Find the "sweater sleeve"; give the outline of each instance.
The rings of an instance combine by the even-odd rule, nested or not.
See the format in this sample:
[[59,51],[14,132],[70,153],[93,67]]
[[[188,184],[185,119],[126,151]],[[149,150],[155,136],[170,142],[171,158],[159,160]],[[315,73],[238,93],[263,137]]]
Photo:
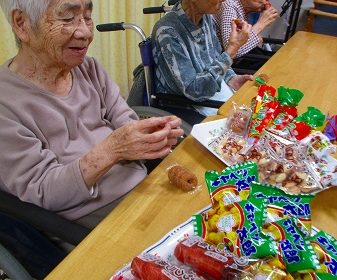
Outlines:
[[86,186],[82,178],[78,160],[73,161],[68,164],[60,164],[55,154],[50,150],[44,148],[41,142],[32,131],[26,128],[22,122],[18,120],[14,114],[5,107],[0,105],[0,126],[0,161],[2,164],[0,168],[0,175],[7,191],[19,197],[21,200],[33,203],[47,209],[54,211],[62,211],[80,204],[93,198]]
[[214,60],[212,64],[200,72],[196,70],[192,62],[192,59],[184,42],[172,27],[166,27],[164,28],[158,28],[153,39],[155,47],[154,52],[158,60],[154,62],[157,64],[157,72],[159,71],[161,76],[159,80],[164,79],[171,92],[175,92],[184,95],[193,100],[200,101],[208,99],[220,90],[221,82],[224,78],[228,69],[233,62],[226,52],[219,55],[218,60]]

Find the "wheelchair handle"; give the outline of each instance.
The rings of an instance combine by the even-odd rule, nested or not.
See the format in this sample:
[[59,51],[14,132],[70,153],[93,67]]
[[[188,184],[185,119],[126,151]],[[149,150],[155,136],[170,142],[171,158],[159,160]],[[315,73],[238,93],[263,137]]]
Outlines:
[[171,10],[171,7],[161,6],[157,7],[151,7],[143,8],[143,14],[152,14],[161,13],[165,13]]
[[96,26],[96,29],[100,32],[119,31],[123,31],[126,29],[131,29],[136,31],[140,36],[142,40],[142,41],[146,41],[146,36],[143,30],[138,26],[134,24],[130,23],[127,23],[121,22],[119,23],[112,23],[100,24]]

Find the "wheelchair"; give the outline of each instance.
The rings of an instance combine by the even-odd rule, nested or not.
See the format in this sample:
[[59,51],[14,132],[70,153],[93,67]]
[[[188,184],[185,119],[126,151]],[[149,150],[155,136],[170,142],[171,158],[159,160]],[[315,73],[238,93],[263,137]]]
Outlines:
[[143,30],[137,25],[130,23],[118,22],[120,23],[109,23],[96,25],[96,29],[100,32],[121,31],[128,29],[136,31],[141,38],[139,45],[141,59],[142,63],[137,66],[133,71],[134,79],[127,101],[130,107],[136,111],[140,118],[145,117],[165,115],[171,115],[173,114],[181,118],[183,122],[182,129],[183,127],[186,137],[190,132],[193,125],[201,122],[206,117],[198,113],[192,106],[200,106],[214,108],[218,109],[224,102],[222,101],[210,100],[199,102],[190,100],[186,97],[176,94],[164,94],[155,92],[154,88],[154,73],[153,68],[154,64],[152,54],[151,39],[147,38]]
[[91,230],[74,222],[68,220],[57,214],[30,203],[24,202],[12,195],[0,190],[0,279],[18,279],[23,280],[42,279],[68,254],[68,250],[56,244],[55,239],[56,238],[73,246],[77,245],[89,234]]

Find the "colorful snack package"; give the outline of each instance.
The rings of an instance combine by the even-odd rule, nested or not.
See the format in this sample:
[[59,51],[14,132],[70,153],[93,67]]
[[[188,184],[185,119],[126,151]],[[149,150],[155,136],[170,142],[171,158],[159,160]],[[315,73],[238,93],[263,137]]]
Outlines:
[[301,115],[297,117],[290,123],[284,128],[283,133],[287,134],[290,133],[290,135],[294,137],[298,140],[300,140],[309,135],[310,133],[313,129],[317,129],[323,126],[325,122],[325,115],[318,109],[314,107],[308,107],[307,111]]
[[274,100],[267,103],[262,104],[260,109],[256,116],[256,117],[251,120],[249,129],[248,136],[252,138],[260,138],[266,128],[273,122],[274,118],[278,115],[280,107],[280,105],[278,101]]
[[171,279],[182,280],[186,279],[193,280],[202,280],[203,278],[198,276],[195,272],[190,271],[186,271],[183,269],[174,265],[163,259],[157,255],[147,254],[149,253],[144,253],[134,258],[131,263],[131,268],[134,275],[140,279],[145,280],[173,280]]
[[267,216],[266,223],[273,222],[286,218],[291,217],[296,217],[298,222],[297,225],[302,231],[305,236],[310,236],[311,232],[312,225],[311,220],[311,202],[315,195],[301,194],[295,196],[288,194],[281,190],[273,186],[254,182],[251,185],[251,189],[249,197],[249,200],[260,199],[267,200]]
[[[266,140],[267,132],[260,140],[259,142],[255,144],[248,150],[244,156],[244,160],[255,161],[258,164],[259,182],[276,186],[291,194],[310,193],[319,190],[321,187],[307,165],[305,165],[303,161],[297,161],[295,154],[300,155],[296,151],[294,145],[284,145],[285,150],[281,149],[279,156],[277,154]],[[290,155],[288,148],[293,148]],[[290,157],[295,159],[289,162]],[[282,155],[283,151],[285,155]],[[298,167],[294,164],[298,164]]]
[[337,240],[333,237],[324,231],[320,231],[313,236],[308,238],[308,239],[313,247],[316,254],[318,258],[320,265],[316,272],[328,273],[335,276],[337,280]]
[[213,207],[214,208],[222,208],[227,205],[243,200],[246,200],[249,194],[250,188],[250,184],[254,181],[258,181],[258,176],[257,165],[253,162],[246,162],[244,163],[240,163],[229,167],[223,170],[220,174],[215,171],[206,171],[205,175],[205,179]]
[[334,115],[328,119],[324,130],[324,134],[328,137],[331,142],[336,141],[337,139],[337,115]]
[[287,218],[277,221],[269,223],[264,224],[263,227],[262,232],[278,243],[280,260],[282,260],[288,272],[295,272],[310,269],[316,270],[315,269],[319,268],[319,262],[312,246],[308,240],[305,240],[300,229],[297,228],[296,219],[292,217],[291,218]]
[[311,157],[313,156],[318,159],[321,159],[331,154],[336,152],[336,146],[331,143],[328,137],[321,132],[317,131],[302,139],[300,143],[306,152],[307,156]]
[[251,117],[256,118],[256,115],[259,111],[262,105],[262,104],[272,102],[270,101],[274,101],[276,92],[276,90],[274,87],[266,85],[261,85],[258,89],[258,91],[257,96],[252,99],[252,105],[251,103],[252,112],[253,116]]
[[242,161],[241,158],[240,153],[242,153],[245,149],[247,145],[247,142],[245,138],[234,133],[230,132],[227,132],[222,134],[218,137],[213,140],[208,146],[217,154],[222,158],[225,159],[225,160],[228,165],[232,165]]
[[249,276],[249,274],[244,272],[242,269],[246,267],[249,263],[248,258],[239,258],[231,253],[210,244],[209,244],[197,236],[191,236],[186,239],[178,243],[174,251],[174,256],[182,263],[190,266],[197,274],[207,278],[223,280],[240,279],[245,276]]
[[278,114],[273,121],[269,129],[276,130],[281,130],[296,117],[297,117],[297,111],[296,107],[304,95],[302,92],[296,89],[286,88],[282,86],[281,85],[278,89],[278,95],[277,99],[280,104],[280,109]]
[[233,102],[233,109],[227,120],[227,130],[233,132],[238,135],[245,137],[246,136],[249,123],[251,116],[251,109],[249,108],[245,105],[238,106],[237,104]]
[[232,252],[239,256],[244,256],[256,258],[261,258],[276,254],[277,250],[275,242],[266,238],[261,235],[261,228],[262,224],[265,219],[265,202],[257,204],[246,200],[228,205],[222,208],[213,209],[205,213],[193,215],[195,233],[203,238],[208,242],[215,245],[224,246]]

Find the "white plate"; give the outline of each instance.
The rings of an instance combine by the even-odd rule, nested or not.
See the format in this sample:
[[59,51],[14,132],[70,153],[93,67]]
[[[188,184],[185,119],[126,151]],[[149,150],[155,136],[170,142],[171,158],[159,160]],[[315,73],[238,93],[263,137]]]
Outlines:
[[224,158],[219,155],[210,147],[210,143],[221,135],[226,129],[227,118],[223,118],[223,119],[197,124],[193,126],[191,133],[192,136],[206,148],[214,155],[223,162],[227,165],[231,165],[231,163],[226,161]]
[[[194,235],[194,229],[192,217],[190,219],[176,227],[168,233],[161,239],[156,243],[142,252],[149,253],[161,256],[163,259],[170,260],[174,251],[174,249],[179,242],[189,236]],[[114,280],[125,279],[132,280],[136,279],[131,272],[130,263],[124,267],[120,270],[115,273],[109,280]],[[210,209],[212,205],[208,205],[208,206],[199,211],[198,213],[204,212]]]

